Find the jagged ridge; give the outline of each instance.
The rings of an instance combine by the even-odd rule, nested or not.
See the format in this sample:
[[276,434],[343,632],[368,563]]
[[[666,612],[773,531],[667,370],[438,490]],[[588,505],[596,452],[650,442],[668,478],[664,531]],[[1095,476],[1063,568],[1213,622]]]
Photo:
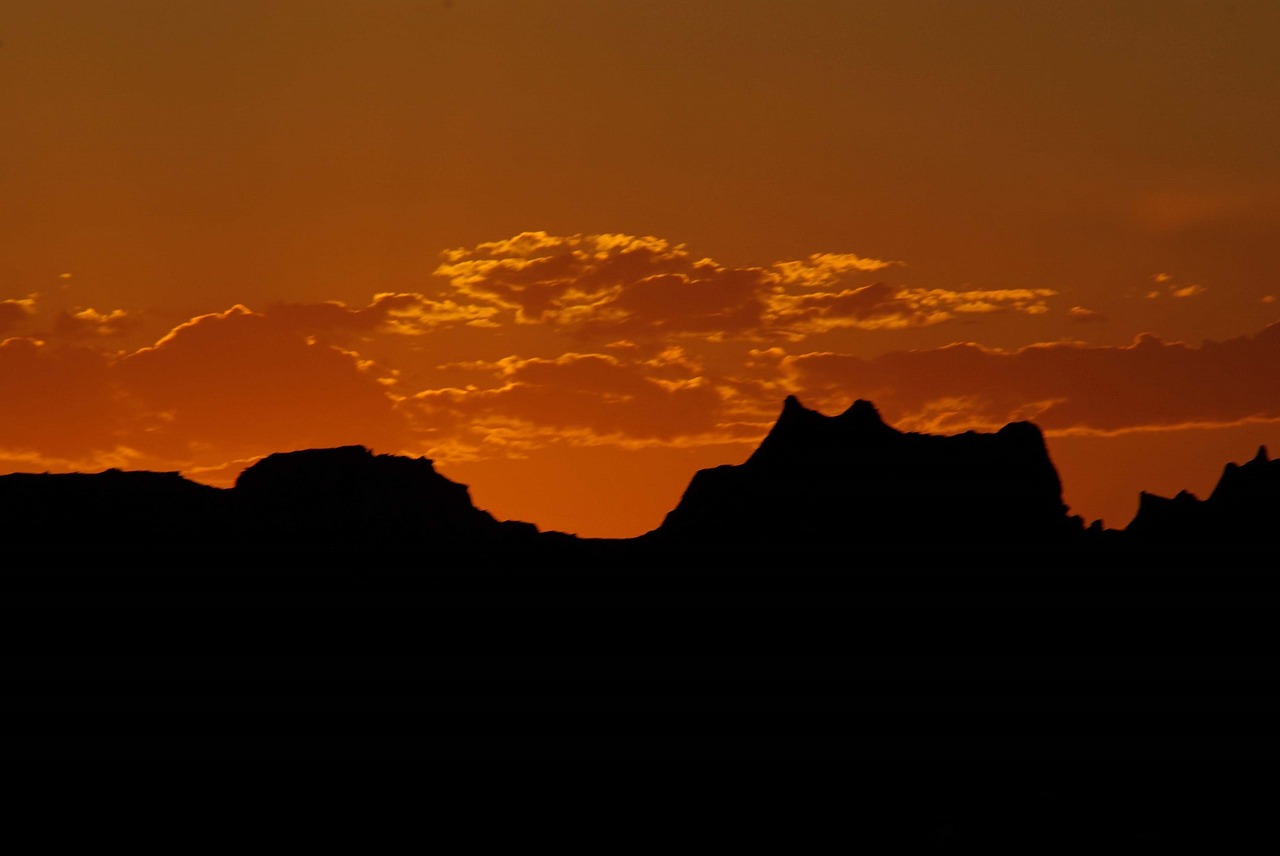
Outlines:
[[1185,492],[1171,499],[1143,493],[1139,514],[1125,530],[1085,529],[1062,501],[1062,487],[1039,428],[1028,422],[1012,423],[995,432],[944,436],[900,431],[885,423],[873,403],[859,399],[840,415],[826,416],[787,396],[775,425],[746,461],[699,471],[660,527],[638,539],[579,539],[519,521],[500,521],[473,505],[467,487],[441,476],[429,459],[374,454],[362,445],[271,454],[245,470],[232,489],[207,488],[172,473],[106,471],[98,474],[16,474],[0,476],[0,517],[10,535],[12,561],[88,558],[110,544],[123,544],[135,556],[170,557],[189,553],[193,541],[212,562],[255,553],[259,558],[298,555],[334,561],[389,559],[421,566],[437,558],[515,557],[613,563],[635,559],[666,562],[704,548],[765,560],[865,564],[892,555],[907,559],[927,554],[960,558],[1000,551],[1047,557],[1067,547],[1091,558],[1154,556],[1191,557],[1224,551],[1270,553],[1264,541],[1280,521],[1280,462],[1270,460],[1264,447],[1246,465],[1227,464],[1216,488],[1206,501]]
[[1244,546],[1256,545],[1260,552],[1264,539],[1273,538],[1280,522],[1280,459],[1270,460],[1265,446],[1260,446],[1254,458],[1242,465],[1228,463],[1209,497],[1203,500],[1188,491],[1182,491],[1171,499],[1143,491],[1141,495],[1138,513],[1124,531],[1133,540],[1147,544],[1156,543],[1176,547],[1207,539]]
[[992,435],[973,432],[950,436],[901,432],[885,424],[873,403],[861,399],[833,418],[804,407],[793,395],[788,397],[772,430],[745,463],[698,471],[679,503],[651,536],[655,539],[692,539],[753,542],[781,538],[806,546],[842,543],[854,549],[950,550],[975,544],[1064,538],[1081,530],[1081,521],[1067,514],[1060,481],[1038,428],[1029,422],[1011,423]]

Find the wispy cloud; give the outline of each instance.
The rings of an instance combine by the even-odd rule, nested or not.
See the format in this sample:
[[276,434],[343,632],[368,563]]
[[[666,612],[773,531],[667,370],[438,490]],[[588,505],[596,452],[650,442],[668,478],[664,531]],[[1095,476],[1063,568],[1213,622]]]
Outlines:
[[1085,323],[1090,322],[1098,322],[1106,320],[1106,316],[1100,312],[1083,306],[1072,306],[1068,311],[1068,313],[1074,321]]
[[532,231],[506,240],[450,251],[435,273],[449,281],[458,304],[486,307],[495,311],[487,319],[494,323],[544,324],[578,336],[632,337],[711,336],[718,340],[799,340],[813,334],[844,328],[871,330],[938,324],[961,316],[1000,311],[1043,313],[1054,291],[1047,289],[976,289],[959,291],[866,281],[868,275],[902,263],[847,254],[828,253],[756,267],[733,267],[691,255],[685,247],[657,238],[610,234],[557,236]]
[[1158,299],[1165,296],[1176,299],[1194,297],[1204,293],[1209,289],[1198,283],[1188,283],[1180,285],[1174,282],[1174,277],[1166,273],[1156,273],[1150,279],[1159,287],[1148,290],[1145,295],[1149,299]]
[[18,329],[19,324],[35,313],[35,294],[25,298],[0,300],[0,337]]
[[358,354],[299,335],[281,335],[265,316],[237,305],[224,312],[200,316],[175,328],[155,344],[127,356],[115,363],[114,372],[136,414],[131,421],[134,433],[140,433],[147,443],[176,456],[215,448],[224,457],[245,457],[271,450],[356,443],[398,448],[408,439],[379,378],[378,367]]
[[[0,397],[22,405],[0,424],[0,462],[66,467],[126,461],[153,469],[180,469],[222,479],[238,463],[281,450],[354,443],[446,461],[531,455],[550,446],[681,447],[757,442],[788,392],[829,413],[844,409],[853,398],[870,398],[900,427],[945,432],[1032,418],[1049,431],[1102,433],[1280,417],[1280,322],[1244,339],[1195,346],[1144,335],[1119,348],[1060,341],[1004,351],[969,342],[867,358],[807,344],[811,336],[842,329],[875,338],[881,330],[1050,312],[1053,290],[1028,288],[939,288],[875,278],[904,275],[905,264],[851,254],[823,254],[756,267],[728,267],[659,238],[609,234],[562,236],[529,232],[446,254],[435,281],[416,291],[377,293],[364,306],[332,301],[232,307],[167,324],[141,346],[122,347],[159,322],[142,312],[77,307],[53,313],[37,294],[0,302],[0,320],[14,334],[0,345]],[[1081,323],[1104,320],[1094,309],[1075,305],[1064,314]],[[1192,287],[1163,274],[1156,276],[1162,296]]]
[[839,353],[773,354],[777,367],[797,394],[839,408],[855,397],[874,398],[886,414],[920,430],[958,430],[995,427],[1018,419],[1032,419],[1048,430],[1110,432],[1189,424],[1231,424],[1242,420],[1280,418],[1280,325],[1277,321],[1254,336],[1194,346],[1143,334],[1128,346],[1097,347],[1074,343],[1048,343],[1004,352],[967,342],[936,349],[890,353],[869,360]]

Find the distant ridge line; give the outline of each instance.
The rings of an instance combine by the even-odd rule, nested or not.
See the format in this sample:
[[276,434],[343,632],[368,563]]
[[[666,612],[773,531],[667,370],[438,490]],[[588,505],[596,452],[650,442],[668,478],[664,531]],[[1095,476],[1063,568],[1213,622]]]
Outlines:
[[[772,427],[745,462],[699,470],[657,529],[633,538],[582,538],[520,521],[500,521],[474,506],[467,487],[441,475],[428,458],[377,454],[361,445],[271,453],[244,470],[232,488],[212,488],[170,473],[112,469],[99,473],[0,475],[0,526],[52,545],[66,530],[136,541],[136,551],[173,553],[184,539],[203,542],[212,556],[224,557],[242,550],[342,556],[369,550],[404,557],[494,555],[535,560],[637,561],[695,553],[814,562],[845,553],[865,564],[885,563],[897,555],[1019,556],[1103,560],[1167,553],[1181,557],[1269,552],[1267,537],[1280,523],[1280,461],[1271,460],[1264,445],[1246,464],[1227,463],[1211,496],[1201,500],[1184,491],[1171,499],[1143,492],[1135,519],[1123,529],[1107,529],[1070,514],[1041,430],[1033,422],[1011,422],[993,433],[930,434],[901,431],[885,423],[873,401],[858,399],[836,416],[826,416],[788,394]],[[41,551],[32,546],[18,552],[30,559]],[[58,550],[75,551],[64,539]]]

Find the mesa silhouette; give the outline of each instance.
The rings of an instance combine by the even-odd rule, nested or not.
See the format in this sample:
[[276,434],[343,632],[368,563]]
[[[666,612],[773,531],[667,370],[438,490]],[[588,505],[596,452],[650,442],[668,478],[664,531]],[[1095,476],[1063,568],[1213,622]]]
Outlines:
[[788,395],[770,433],[743,463],[700,470],[658,528],[634,539],[603,539],[540,531],[532,523],[499,520],[473,505],[466,487],[440,475],[428,459],[374,453],[360,446],[273,453],[247,468],[229,490],[204,486],[172,473],[106,471],[98,473],[0,475],[0,520],[9,534],[9,563],[31,568],[97,560],[113,548],[124,565],[194,567],[252,560],[331,566],[356,562],[449,570],[485,561],[657,567],[695,557],[708,561],[871,570],[941,561],[1030,568],[1117,561],[1263,561],[1274,555],[1268,542],[1280,519],[1280,462],[1270,460],[1264,447],[1246,464],[1228,463],[1214,492],[1204,501],[1185,491],[1170,499],[1143,492],[1137,516],[1121,530],[1086,524],[1063,503],[1061,483],[1040,430],[1030,422],[1014,422],[993,433],[968,432],[947,436],[900,431],[884,423],[872,402],[858,400],[838,416],[825,416]]
[[[865,400],[830,418],[787,398],[772,430],[744,463],[699,471],[659,528],[633,539],[583,539],[493,517],[424,459],[375,454],[359,445],[273,454],[246,469],[232,489],[207,488],[169,472],[0,476],[0,514],[8,533],[5,557],[19,645],[7,706],[13,734],[67,736],[316,738],[300,762],[321,764],[335,737],[434,738],[426,765],[457,747],[461,766],[542,745],[546,770],[584,764],[593,775],[617,771],[620,750],[594,738],[625,738],[624,764],[680,770],[709,752],[728,777],[806,755],[839,778],[856,769],[915,795],[906,811],[885,821],[896,836],[920,823],[919,795],[925,787],[967,842],[1024,845],[1050,829],[1061,842],[1090,843],[1112,833],[1107,804],[1163,817],[1189,769],[1205,781],[1251,780],[1275,766],[1280,699],[1268,679],[1280,650],[1273,595],[1280,467],[1262,448],[1245,464],[1228,463],[1209,497],[1141,495],[1139,512],[1126,528],[1110,531],[1070,514],[1040,429],[1022,421],[993,432],[942,436],[896,431]],[[1064,806],[1083,789],[1097,798],[1092,816],[1050,812],[1052,787]],[[992,777],[1015,782],[1022,803],[983,794]]]
[[169,472],[0,475],[0,516],[7,540],[3,560],[21,650],[10,687],[19,732],[164,734],[887,735],[1085,735],[1272,734],[1280,700],[1265,680],[1280,649],[1271,596],[1280,466],[1262,451],[1245,465],[1230,464],[1209,498],[1147,496],[1129,527],[1109,531],[1070,514],[1040,429],[1024,421],[993,432],[942,436],[896,431],[865,400],[830,418],[788,397],[772,430],[744,463],[701,470],[659,527],[634,539],[590,539],[493,518],[426,459],[375,454],[358,445],[272,454],[245,470],[231,489],[202,486]]

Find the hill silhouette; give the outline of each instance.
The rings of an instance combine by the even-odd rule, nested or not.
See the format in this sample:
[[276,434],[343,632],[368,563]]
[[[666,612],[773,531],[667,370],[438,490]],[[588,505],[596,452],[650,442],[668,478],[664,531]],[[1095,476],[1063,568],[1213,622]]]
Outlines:
[[1012,733],[1164,733],[1216,723],[1242,733],[1270,730],[1280,707],[1253,673],[1278,652],[1269,597],[1280,468],[1264,451],[1244,465],[1229,464],[1210,498],[1144,496],[1137,518],[1123,530],[1105,530],[1070,514],[1040,430],[1026,422],[990,434],[928,435],[894,430],[866,400],[831,418],[788,397],[772,430],[744,463],[699,471],[659,528],[634,539],[589,539],[496,519],[425,459],[375,454],[360,446],[272,454],[245,470],[231,489],[206,488],[173,473],[23,474],[0,476],[0,517],[7,540],[4,569],[16,593],[29,658],[23,702],[28,728],[67,727],[222,730],[356,728],[656,733],[743,733],[764,730]]
[[884,423],[873,403],[860,399],[836,417],[820,414],[788,396],[771,431],[745,462],[698,471],[659,528],[631,539],[581,538],[561,532],[542,532],[531,523],[498,519],[473,505],[466,487],[439,474],[429,459],[372,453],[361,445],[270,454],[244,470],[232,489],[211,488],[170,473],[108,471],[97,473],[0,475],[0,521],[11,537],[9,563],[21,568],[99,561],[108,549],[131,572],[172,566],[225,571],[246,560],[293,562],[323,567],[352,562],[393,562],[451,573],[461,564],[499,559],[579,570],[594,569],[600,562],[658,573],[688,559],[744,562],[759,567],[778,562],[871,572],[929,561],[976,562],[988,569],[1078,570],[1081,563],[1136,562],[1145,554],[1169,561],[1227,560],[1245,563],[1270,554],[1268,540],[1279,518],[1280,466],[1263,448],[1246,464],[1228,463],[1214,492],[1205,501],[1185,492],[1171,499],[1143,492],[1135,520],[1119,531],[1086,524],[1063,503],[1061,483],[1037,425],[1014,422],[996,432],[941,435],[902,432]]

